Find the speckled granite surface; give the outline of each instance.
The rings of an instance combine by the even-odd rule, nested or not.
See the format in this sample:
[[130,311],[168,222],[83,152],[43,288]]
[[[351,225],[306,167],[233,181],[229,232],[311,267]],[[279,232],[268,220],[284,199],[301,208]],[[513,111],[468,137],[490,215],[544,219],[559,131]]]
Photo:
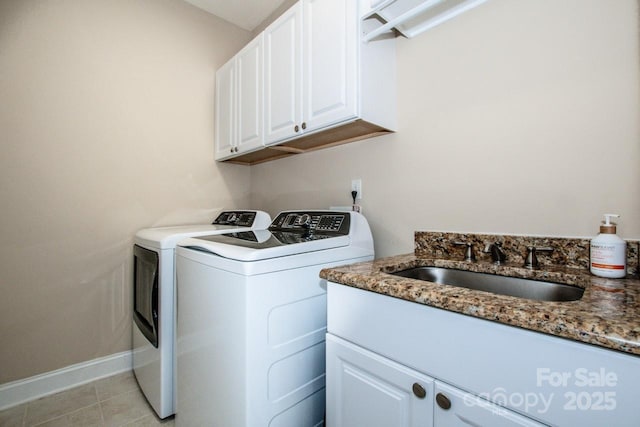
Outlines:
[[[453,245],[452,242],[457,241],[472,243],[474,247],[474,252],[478,260],[490,261],[490,255],[483,252],[487,245],[497,242],[501,244],[509,262],[515,265],[523,265],[528,246],[545,247],[551,247],[555,250],[549,254],[539,254],[538,259],[541,266],[548,266],[557,265],[588,270],[590,253],[589,239],[530,236],[435,232],[425,231],[416,231],[415,236],[415,254],[422,257],[454,259],[462,259],[465,247]],[[629,275],[637,275],[639,271],[639,251],[640,242],[635,240],[627,240],[627,271]]]
[[[505,265],[494,265],[477,251],[478,263],[468,263],[460,260],[463,250],[457,247],[450,253],[440,253],[435,249],[439,243],[426,243],[416,237],[416,254],[401,255],[358,264],[321,270],[320,277],[334,282],[406,300],[472,316],[633,354],[640,355],[640,279],[629,276],[625,279],[605,279],[591,275],[588,271],[588,251],[586,265],[579,250],[565,249],[577,262],[572,268],[546,264],[539,270],[522,269],[522,258],[509,257]],[[436,266],[563,283],[578,286],[586,289],[581,300],[567,302],[546,302],[501,295],[390,275],[387,273],[421,266]],[[451,241],[460,238],[451,234],[445,239]],[[636,258],[638,249],[635,241],[635,254]],[[498,236],[488,236],[495,241]],[[540,246],[549,244],[537,242]],[[505,242],[505,250],[510,247]]]

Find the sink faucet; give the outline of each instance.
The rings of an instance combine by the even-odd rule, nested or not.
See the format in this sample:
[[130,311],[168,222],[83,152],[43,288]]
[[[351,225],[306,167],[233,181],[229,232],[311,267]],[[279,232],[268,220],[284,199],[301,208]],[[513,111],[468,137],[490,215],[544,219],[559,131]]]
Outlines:
[[485,248],[483,252],[486,253],[490,253],[492,260],[494,264],[503,264],[506,260],[506,255],[502,248],[502,244],[500,242],[496,242],[492,244],[488,244]]

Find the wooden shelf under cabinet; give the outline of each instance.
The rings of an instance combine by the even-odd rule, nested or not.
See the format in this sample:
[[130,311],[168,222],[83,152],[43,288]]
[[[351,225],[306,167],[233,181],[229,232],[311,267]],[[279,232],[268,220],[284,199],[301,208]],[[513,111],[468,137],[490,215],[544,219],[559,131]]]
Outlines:
[[223,162],[246,165],[253,165],[294,155],[331,147],[381,135],[393,132],[380,126],[361,120],[356,121],[337,127],[327,129],[295,139],[247,153],[224,161]]

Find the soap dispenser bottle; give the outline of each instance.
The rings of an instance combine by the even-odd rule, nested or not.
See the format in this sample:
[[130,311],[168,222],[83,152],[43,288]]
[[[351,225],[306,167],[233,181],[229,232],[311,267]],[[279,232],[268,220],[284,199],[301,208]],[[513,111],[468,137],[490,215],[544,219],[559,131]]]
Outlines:
[[618,218],[618,214],[604,214],[605,219],[600,227],[600,234],[590,241],[590,269],[591,273],[597,276],[609,278],[622,278],[626,276],[626,243],[623,239],[616,235],[616,224],[611,222],[611,217]]

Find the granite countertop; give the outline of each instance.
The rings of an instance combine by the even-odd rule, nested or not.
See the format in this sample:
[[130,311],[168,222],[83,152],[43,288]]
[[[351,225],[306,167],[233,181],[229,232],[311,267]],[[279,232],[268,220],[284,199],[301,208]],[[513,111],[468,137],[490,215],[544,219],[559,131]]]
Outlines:
[[[530,270],[515,262],[497,266],[484,260],[473,263],[412,254],[384,258],[374,261],[321,270],[320,276],[330,281],[405,300],[530,330],[570,339],[640,356],[640,280],[635,278],[617,279],[604,279],[589,274],[588,270],[546,265],[541,270]],[[395,276],[387,273],[422,266],[436,266],[563,283],[582,287],[586,290],[580,300],[568,302],[548,302],[525,299]]]

